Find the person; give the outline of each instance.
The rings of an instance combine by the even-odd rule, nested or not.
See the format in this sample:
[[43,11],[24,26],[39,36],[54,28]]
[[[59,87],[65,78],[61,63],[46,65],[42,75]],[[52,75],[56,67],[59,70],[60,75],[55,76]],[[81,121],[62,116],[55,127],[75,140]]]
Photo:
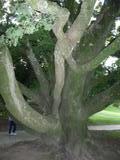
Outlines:
[[9,120],[8,118],[9,122],[9,135],[16,135],[16,124],[14,120],[9,116]]

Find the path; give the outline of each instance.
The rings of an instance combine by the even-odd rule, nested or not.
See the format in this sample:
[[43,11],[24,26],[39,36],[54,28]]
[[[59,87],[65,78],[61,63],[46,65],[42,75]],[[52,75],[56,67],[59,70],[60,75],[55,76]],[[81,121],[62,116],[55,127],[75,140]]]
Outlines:
[[[15,136],[9,136],[7,132],[0,132],[0,146],[11,145],[16,143],[17,142],[25,141],[34,140],[38,138],[37,136],[30,134],[24,131],[18,131],[17,135]],[[105,131],[120,131],[120,125],[89,125],[88,128],[89,130],[98,131],[96,130]]]
[[98,131],[96,130],[105,131],[120,131],[120,125],[119,124],[117,125],[89,125],[88,128],[89,130],[93,130]]
[[34,140],[38,137],[33,135],[32,135],[24,131],[18,131],[16,136],[11,136],[7,134],[9,133],[5,132],[0,132],[0,146],[4,146],[3,147],[7,145],[7,146],[10,145],[14,144],[18,142],[25,141]]

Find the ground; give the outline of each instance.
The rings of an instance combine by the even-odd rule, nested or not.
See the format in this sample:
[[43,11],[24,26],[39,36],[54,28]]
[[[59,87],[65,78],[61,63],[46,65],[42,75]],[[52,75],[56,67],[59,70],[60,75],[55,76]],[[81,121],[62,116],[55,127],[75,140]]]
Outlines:
[[[120,158],[120,109],[116,108],[113,108],[112,106],[101,112],[91,117],[89,122],[93,124],[92,125],[88,127],[90,131],[89,132],[89,139],[88,139],[86,147],[84,149],[84,153],[83,157],[78,160],[119,160]],[[52,137],[45,135],[38,136],[29,134],[23,131],[18,131],[18,132],[17,136],[8,136],[8,132],[0,132],[0,160],[53,160],[67,160],[65,155],[64,152],[60,146],[58,138]],[[74,160],[70,156],[68,160]]]
[[[66,160],[63,150],[61,149],[57,139],[46,135],[42,136],[31,139],[33,140],[28,139],[27,141],[17,142],[14,144],[2,146],[0,148],[0,160],[28,160],[26,159],[33,160]],[[106,137],[105,134],[99,134],[99,132],[97,130],[96,132],[92,131],[89,135],[90,140],[87,141],[87,146],[84,152],[83,158],[79,160],[119,160],[120,158],[120,139],[116,138]],[[74,160],[70,158],[69,160]]]

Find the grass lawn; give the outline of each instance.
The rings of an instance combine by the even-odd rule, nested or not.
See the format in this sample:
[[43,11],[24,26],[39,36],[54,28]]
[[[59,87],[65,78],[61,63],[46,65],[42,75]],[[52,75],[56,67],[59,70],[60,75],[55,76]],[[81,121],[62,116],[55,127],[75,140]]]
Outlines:
[[111,106],[108,107],[104,110],[95,114],[89,118],[89,123],[92,124],[120,124],[120,108],[115,107],[111,105]]
[[[110,125],[115,124],[120,124],[120,108],[117,108],[111,105],[104,110],[100,112],[95,114],[89,118],[89,123],[95,125],[100,125],[109,124],[107,125],[112,124]],[[118,131],[108,131],[104,132],[103,137],[108,137],[118,139],[120,138],[120,130]]]

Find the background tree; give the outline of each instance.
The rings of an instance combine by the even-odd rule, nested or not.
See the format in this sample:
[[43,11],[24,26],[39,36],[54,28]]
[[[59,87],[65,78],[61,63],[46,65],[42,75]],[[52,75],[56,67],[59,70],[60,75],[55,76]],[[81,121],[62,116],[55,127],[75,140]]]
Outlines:
[[[15,118],[28,127],[40,133],[48,133],[50,134],[61,133],[62,139],[65,149],[65,151],[71,155],[72,159],[78,159],[81,157],[87,135],[87,119],[93,114],[104,109],[105,107],[119,99],[120,93],[115,91],[120,87],[119,81],[113,83],[109,86],[93,94],[89,94],[93,84],[94,69],[105,59],[119,50],[119,33],[115,23],[120,15],[120,0],[107,0],[103,3],[99,1],[94,9],[95,0],[88,0],[80,1],[78,4],[74,1],[68,2],[70,1],[57,1],[57,2],[42,0],[27,0],[31,7],[31,9],[26,15],[26,4],[22,2],[15,4],[16,9],[12,16],[16,18],[17,16],[17,25],[13,23],[8,14],[7,17],[9,17],[8,21],[3,25],[5,29],[4,33],[1,33],[0,60],[0,84],[0,92],[6,104],[7,109],[12,113]],[[23,38],[25,41],[23,47],[24,52],[31,65],[39,85],[37,92],[34,92],[22,84],[17,82],[15,77],[12,60],[10,52],[12,50],[8,48],[6,44],[11,45],[17,45],[19,40]],[[40,26],[44,26],[46,30],[50,30],[52,27],[52,37],[56,43],[54,49],[54,58],[55,68],[51,64],[51,69],[49,73],[47,73],[42,69],[37,57],[34,53],[35,52],[33,44],[30,39],[31,36],[27,36],[27,34],[32,34],[37,31],[39,31]],[[23,98],[22,94],[38,106],[36,110],[29,105],[27,101]],[[48,64],[53,63],[53,53],[48,59]],[[95,20],[96,21],[89,21],[93,15]],[[18,10],[20,14],[15,15]],[[54,75],[53,67],[56,70]],[[36,18],[39,13],[38,20]],[[72,4],[76,4],[76,5],[69,6]],[[3,16],[5,11],[3,9]],[[77,7],[77,13],[75,11]],[[39,43],[39,38],[37,42]]]

